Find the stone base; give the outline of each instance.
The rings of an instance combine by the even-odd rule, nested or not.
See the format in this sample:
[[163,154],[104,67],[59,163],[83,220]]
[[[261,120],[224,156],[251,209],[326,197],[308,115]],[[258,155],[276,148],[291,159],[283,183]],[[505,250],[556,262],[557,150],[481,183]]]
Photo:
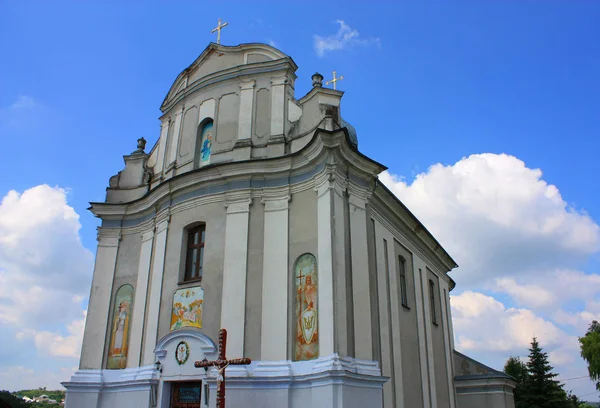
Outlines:
[[[382,387],[387,378],[382,376],[377,362],[353,359],[334,355],[305,362],[277,361],[254,362],[248,366],[230,366],[226,372],[226,404],[227,408],[244,407],[278,408],[293,407],[382,408]],[[162,376],[152,365],[135,369],[117,370],[81,370],[75,373],[69,382],[62,383],[67,389],[66,407],[106,408],[147,407],[169,408],[171,379],[163,370]],[[206,374],[203,369],[196,369],[197,375],[172,380],[201,380],[208,386],[203,388],[203,392],[208,389],[208,407],[203,394],[201,407],[216,408],[216,369],[211,367]]]

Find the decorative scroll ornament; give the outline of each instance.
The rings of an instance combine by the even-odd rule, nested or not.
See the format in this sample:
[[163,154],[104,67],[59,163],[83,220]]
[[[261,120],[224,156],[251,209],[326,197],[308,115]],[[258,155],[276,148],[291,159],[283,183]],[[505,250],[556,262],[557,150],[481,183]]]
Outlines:
[[175,357],[176,360],[179,365],[183,365],[188,359],[189,358],[190,350],[188,343],[186,341],[183,341],[179,342],[176,348]]

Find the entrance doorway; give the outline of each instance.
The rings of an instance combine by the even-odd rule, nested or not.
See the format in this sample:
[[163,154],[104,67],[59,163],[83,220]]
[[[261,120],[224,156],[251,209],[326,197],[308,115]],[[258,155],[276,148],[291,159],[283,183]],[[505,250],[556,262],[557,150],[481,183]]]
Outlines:
[[188,381],[186,382],[175,382],[171,383],[171,399],[170,408],[200,408],[201,400],[202,381]]

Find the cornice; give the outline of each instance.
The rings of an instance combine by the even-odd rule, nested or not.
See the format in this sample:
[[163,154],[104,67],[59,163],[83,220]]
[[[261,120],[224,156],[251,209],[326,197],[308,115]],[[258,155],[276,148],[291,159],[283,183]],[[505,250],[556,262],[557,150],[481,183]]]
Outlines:
[[108,223],[104,226],[115,228],[139,228],[139,224],[147,222],[168,207],[174,213],[189,205],[188,201],[201,202],[222,201],[234,196],[240,194],[250,197],[257,196],[287,195],[309,188],[319,182],[320,174],[324,172],[337,181],[331,186],[336,188],[336,192],[343,192],[349,189],[353,191],[363,191],[366,185],[372,184],[374,176],[386,168],[363,155],[349,145],[349,140],[345,129],[329,131],[319,129],[314,134],[310,142],[300,151],[280,157],[214,164],[172,177],[151,190],[143,197],[128,203],[91,203],[91,211]]

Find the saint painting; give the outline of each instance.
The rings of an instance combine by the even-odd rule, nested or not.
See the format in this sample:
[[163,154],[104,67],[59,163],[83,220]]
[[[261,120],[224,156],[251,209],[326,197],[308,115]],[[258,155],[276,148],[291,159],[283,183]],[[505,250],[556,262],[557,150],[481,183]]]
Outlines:
[[203,293],[202,287],[197,287],[182,289],[177,290],[174,295],[172,312],[170,330],[176,330],[185,327],[191,327],[202,328]]
[[133,300],[133,295],[134,291],[132,285],[123,285],[118,290],[115,297],[114,310],[111,331],[111,337],[108,356],[107,369],[122,369],[126,367],[130,324],[131,311],[131,307]]
[[318,333],[318,287],[316,261],[315,257],[311,254],[304,254],[297,259],[294,270],[295,274],[295,284],[296,290],[295,309],[296,331],[294,353],[294,360],[298,361],[314,359],[318,357],[319,350]]
[[209,119],[202,128],[202,131],[200,139],[201,146],[200,147],[200,157],[199,162],[200,166],[206,165],[210,163],[211,149],[213,141],[213,121]]

